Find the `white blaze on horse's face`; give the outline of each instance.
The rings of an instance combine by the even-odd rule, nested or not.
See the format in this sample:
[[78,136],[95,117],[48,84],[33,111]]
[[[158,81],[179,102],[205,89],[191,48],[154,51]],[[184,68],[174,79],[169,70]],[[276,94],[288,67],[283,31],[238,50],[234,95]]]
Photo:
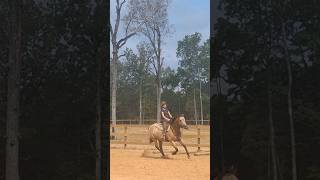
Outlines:
[[188,126],[187,126],[185,118],[182,116],[179,117],[179,121],[180,127],[181,127],[185,129],[188,129]]

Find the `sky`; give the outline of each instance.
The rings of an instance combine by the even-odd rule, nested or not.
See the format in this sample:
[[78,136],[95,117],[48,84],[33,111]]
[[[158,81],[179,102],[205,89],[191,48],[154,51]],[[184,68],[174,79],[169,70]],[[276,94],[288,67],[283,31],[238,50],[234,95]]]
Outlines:
[[[198,31],[202,36],[202,43],[209,38],[210,30],[210,0],[171,0],[171,2],[168,10],[168,14],[169,24],[173,25],[174,29],[174,33],[165,39],[164,45],[162,45],[164,61],[164,66],[168,67],[175,69],[178,67],[178,59],[176,56],[177,42],[182,39],[187,35],[193,34]],[[144,38],[141,36],[134,36],[127,41],[126,45],[124,45],[120,51],[125,49],[127,47],[133,49],[134,52],[136,52],[136,45]],[[111,0],[110,7],[111,19],[111,23],[114,24],[114,17],[116,0]]]

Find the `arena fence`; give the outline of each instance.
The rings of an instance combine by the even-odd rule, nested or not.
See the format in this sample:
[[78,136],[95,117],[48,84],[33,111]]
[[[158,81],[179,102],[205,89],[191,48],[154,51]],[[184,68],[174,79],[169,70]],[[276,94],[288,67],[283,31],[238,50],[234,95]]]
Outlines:
[[[128,145],[150,145],[150,144],[147,131],[148,126],[146,125],[119,124],[115,125],[110,125],[110,144],[122,144],[123,148],[127,148]],[[191,147],[197,147],[198,151],[200,151],[202,146],[203,147],[209,148],[210,146],[210,130],[209,126],[201,125],[190,125],[188,130],[184,131],[182,137],[186,146]],[[171,146],[169,142],[165,142],[163,146]],[[179,143],[175,143],[178,145],[179,147]]]
[[[116,123],[119,124],[131,124],[129,125],[134,124],[145,125],[149,125],[154,123],[157,121],[154,119],[142,119],[141,121],[138,119],[129,119],[123,120],[125,119],[119,119],[121,120],[116,120]],[[186,120],[186,123],[189,125],[210,125],[210,120]],[[112,123],[111,120],[110,123]]]

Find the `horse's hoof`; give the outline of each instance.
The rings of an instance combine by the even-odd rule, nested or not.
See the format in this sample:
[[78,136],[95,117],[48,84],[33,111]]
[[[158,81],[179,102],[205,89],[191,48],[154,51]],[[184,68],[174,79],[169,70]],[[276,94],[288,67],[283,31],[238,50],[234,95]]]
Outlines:
[[164,159],[168,159],[170,158],[166,155],[161,157]]

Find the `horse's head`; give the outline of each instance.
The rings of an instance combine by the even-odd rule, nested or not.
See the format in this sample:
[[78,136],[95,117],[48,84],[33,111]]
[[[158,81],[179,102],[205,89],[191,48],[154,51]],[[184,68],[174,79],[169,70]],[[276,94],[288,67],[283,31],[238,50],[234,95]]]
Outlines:
[[188,126],[187,126],[185,118],[183,114],[181,114],[175,119],[177,120],[175,120],[179,127],[186,129],[188,129]]

